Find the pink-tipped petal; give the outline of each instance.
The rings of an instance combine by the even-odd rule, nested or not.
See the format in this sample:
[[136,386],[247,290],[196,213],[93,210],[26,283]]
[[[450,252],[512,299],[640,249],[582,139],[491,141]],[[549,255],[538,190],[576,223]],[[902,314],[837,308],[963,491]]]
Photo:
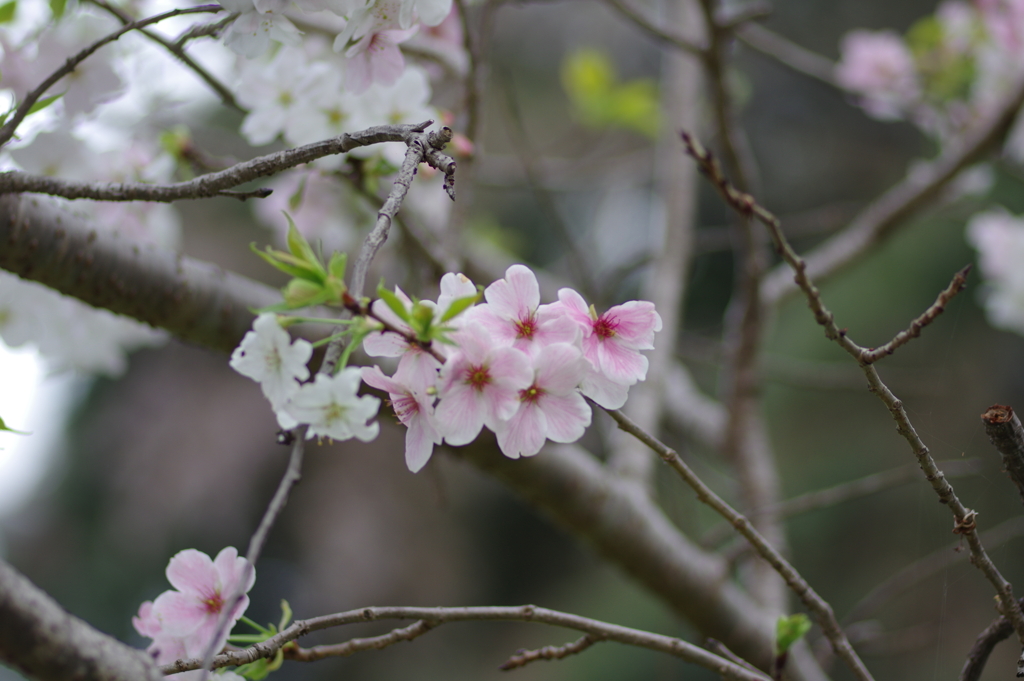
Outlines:
[[174,588],[181,592],[189,594],[202,594],[213,584],[217,583],[218,575],[212,560],[205,554],[194,549],[186,549],[172,557],[166,570],[166,575],[168,580]]
[[567,443],[574,442],[580,438],[591,423],[592,415],[591,408],[579,392],[573,392],[565,396],[551,396],[543,401],[543,409],[547,424],[547,438],[560,443]]

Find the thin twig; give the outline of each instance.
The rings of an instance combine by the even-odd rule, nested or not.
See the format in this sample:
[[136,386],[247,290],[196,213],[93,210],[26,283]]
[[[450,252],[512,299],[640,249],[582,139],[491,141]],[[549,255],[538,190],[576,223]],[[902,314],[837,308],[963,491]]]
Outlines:
[[503,671],[508,671],[519,668],[538,660],[558,660],[585,651],[597,641],[588,634],[573,642],[560,646],[547,646],[534,650],[522,650],[518,652],[498,668]]
[[250,198],[250,193],[241,195],[227,191],[246,182],[276,174],[285,170],[326,156],[345,153],[359,147],[386,142],[408,142],[434,122],[426,121],[422,123],[378,126],[263,156],[240,163],[221,171],[206,174],[189,181],[165,185],[138,183],[86,183],[30,174],[14,170],[0,173],[0,193],[43,193],[70,199],[88,199],[106,201],[140,201],[169,202],[225,195],[243,199]]
[[305,442],[306,426],[299,426],[293,433],[291,452],[287,468],[256,530],[250,539],[246,555],[246,564],[235,593],[225,600],[214,635],[204,654],[201,666],[202,673],[199,681],[206,681],[215,655],[218,651],[214,646],[221,638],[230,624],[232,614],[245,595],[250,580],[269,533],[287,502],[290,491],[301,479],[301,471]]
[[0,129],[0,146],[6,144],[14,135],[17,128],[38,100],[55,84],[65,76],[74,71],[77,66],[101,47],[116,40],[126,33],[151,25],[172,17],[189,14],[221,12],[223,8],[218,5],[204,5],[190,8],[177,9],[126,24],[116,31],[98,40],[68,59],[36,88],[28,93],[8,120]]
[[381,636],[362,638],[355,638],[343,643],[332,645],[323,645],[310,648],[303,648],[293,645],[283,646],[283,654],[286,659],[305,662],[315,661],[329,657],[346,657],[365,650],[380,650],[400,642],[408,642],[428,632],[437,626],[437,623],[420,620],[407,627],[399,628]]
[[[154,32],[142,29],[141,33],[151,40],[161,45],[188,67],[217,94],[225,105],[242,113],[247,113],[247,110],[236,101],[232,92],[212,74],[199,64],[186,53],[182,46]],[[132,23],[135,19],[122,9],[112,5],[103,0],[88,0],[113,15],[125,25]]]
[[[990,655],[997,644],[1010,637],[1013,633],[1013,628],[1010,622],[1004,616],[1000,615],[987,627],[979,634],[968,655],[959,677],[959,681],[979,681],[982,673]],[[1018,603],[1024,608],[1024,598]]]
[[972,267],[971,265],[967,265],[955,274],[947,288],[940,293],[935,301],[924,313],[914,320],[907,329],[898,333],[891,341],[873,350],[867,350],[862,353],[859,360],[862,364],[871,364],[886,356],[893,354],[895,350],[919,336],[923,328],[934,321],[945,309],[950,300],[966,287],[966,278]]
[[703,45],[691,41],[681,36],[673,35],[666,32],[653,21],[644,16],[629,4],[628,0],[605,0],[608,5],[626,19],[658,41],[685,52],[702,56],[707,48]]
[[[530,605],[506,607],[501,606],[449,608],[385,607],[369,607],[295,622],[281,632],[267,640],[240,651],[229,651],[216,656],[212,663],[213,668],[242,665],[275,655],[277,651],[290,642],[313,632],[344,625],[381,620],[419,620],[434,626],[457,621],[518,621],[542,623],[583,632],[596,641],[612,641],[666,653],[709,669],[725,678],[740,681],[765,681],[768,677],[762,673],[752,671],[683,640]],[[195,658],[179,660],[161,667],[163,674],[171,674],[200,668],[201,661]]]
[[1011,407],[1002,405],[992,405],[981,417],[991,442],[1001,455],[1004,469],[1024,500],[1024,429],[1019,419]]
[[729,522],[778,573],[813,615],[838,656],[844,661],[856,677],[862,681],[868,681],[873,678],[852,647],[837,620],[831,607],[807,582],[797,571],[755,528],[750,521],[713,492],[690,468],[674,450],[641,429],[619,410],[605,410],[622,429],[646,444],[686,482],[695,492],[699,501],[707,505]]
[[809,76],[834,87],[840,87],[834,76],[835,64],[827,58],[809,50],[758,24],[750,23],[736,29],[735,34],[740,40],[751,48],[768,56],[798,73]]
[[[856,343],[836,325],[833,314],[825,307],[818,289],[807,274],[808,264],[794,251],[782,232],[778,219],[755,201],[752,196],[739,191],[728,182],[715,159],[695,138],[684,132],[683,138],[689,152],[728,205],[742,214],[756,217],[768,229],[777,250],[794,272],[796,284],[805,295],[816,321],[823,327],[826,337],[839,345],[858,361],[868,381],[870,391],[879,396],[897,423],[897,432],[907,440],[920,467],[942,503],[947,505],[954,517],[954,532],[965,536],[971,549],[972,563],[979,568],[995,589],[999,600],[1000,611],[1010,619],[1021,643],[1024,647],[1024,614],[1017,606],[1011,585],[1001,574],[987,554],[978,536],[975,511],[965,507],[931,456],[930,452],[911,423],[902,403],[881,380],[873,364],[865,364],[861,360],[867,350]],[[1024,654],[1020,660],[1024,665]]]

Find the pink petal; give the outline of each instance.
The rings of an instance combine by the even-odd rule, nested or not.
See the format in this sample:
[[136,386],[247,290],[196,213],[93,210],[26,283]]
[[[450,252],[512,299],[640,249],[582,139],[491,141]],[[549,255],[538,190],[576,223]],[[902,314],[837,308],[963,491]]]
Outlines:
[[362,380],[368,385],[377,389],[386,391],[390,394],[402,394],[404,391],[404,386],[384,374],[378,365],[371,367],[362,367],[361,372]]
[[162,624],[163,632],[173,636],[182,637],[190,635],[200,627],[208,616],[207,608],[200,600],[194,597],[189,597],[177,591],[166,591],[155,600],[153,606],[153,612]]
[[463,445],[473,441],[483,427],[486,409],[482,401],[477,398],[476,390],[466,384],[454,384],[452,388],[444,394],[435,411],[436,420],[446,442],[451,445]]
[[396,381],[415,393],[425,393],[431,388],[436,387],[439,377],[439,371],[442,365],[435,357],[418,347],[413,347],[402,356],[394,376]]
[[505,279],[496,281],[486,288],[484,294],[487,302],[493,306],[497,315],[501,317],[524,320],[528,318],[536,309],[540,301],[539,285],[533,272],[528,268],[522,265],[513,265],[507,269]]
[[186,549],[172,557],[166,570],[167,579],[173,587],[184,594],[206,598],[218,585],[218,573],[211,558],[204,553],[193,549]]
[[412,420],[409,425],[405,440],[406,447],[405,452],[405,460],[410,471],[416,473],[424,467],[430,458],[435,444],[440,444],[442,438],[432,420],[424,414]]
[[598,357],[600,369],[610,380],[620,383],[631,385],[639,380],[645,380],[648,366],[648,359],[637,351],[628,348],[611,340],[608,340],[598,345]]
[[628,394],[629,386],[612,381],[599,372],[594,371],[585,378],[580,387],[582,394],[591,399],[599,405],[607,409],[619,409],[625,404]]
[[653,349],[653,339],[654,333],[662,329],[662,321],[660,315],[655,311],[654,304],[647,301],[630,301],[608,310],[601,318],[610,321],[616,332],[616,337],[620,337],[627,342],[634,345],[635,349]]
[[500,449],[507,457],[515,459],[521,456],[532,456],[539,452],[546,438],[547,426],[546,416],[543,409],[539,408],[537,404],[529,404],[523,403],[517,413],[495,431]]
[[400,50],[397,45],[384,41],[379,42],[366,51],[370,61],[370,70],[372,74],[372,82],[386,86],[393,86],[405,69],[404,59]]
[[231,598],[242,584],[242,580],[247,579],[242,592],[248,592],[253,586],[255,579],[255,570],[250,568],[247,559],[239,556],[237,550],[233,547],[226,547],[219,552],[214,563],[220,578],[220,592],[224,599]]
[[547,421],[547,438],[555,442],[566,443],[574,442],[580,438],[591,423],[592,415],[590,407],[579,393],[575,392],[565,396],[547,396],[539,402]]
[[574,346],[564,343],[558,343],[543,347],[535,360],[536,372],[536,384],[549,393],[563,395],[575,389],[583,380],[590,370],[590,365],[582,355],[581,351]]

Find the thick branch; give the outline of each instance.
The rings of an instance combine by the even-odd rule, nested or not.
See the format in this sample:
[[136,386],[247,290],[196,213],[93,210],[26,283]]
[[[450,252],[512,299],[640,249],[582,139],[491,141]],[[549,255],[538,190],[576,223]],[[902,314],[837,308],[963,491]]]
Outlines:
[[9,665],[31,679],[42,681],[159,681],[162,677],[152,660],[144,653],[123,644],[63,610],[60,605],[7,563],[0,559],[0,662]]
[[[762,673],[756,673],[683,640],[603,622],[567,613],[527,605],[510,607],[418,608],[412,607],[370,607],[296,622],[272,638],[244,650],[220,654],[214,660],[214,667],[220,667],[243,664],[274,655],[282,646],[312,632],[349,624],[382,620],[419,620],[435,626],[454,621],[516,621],[535,622],[582,631],[596,641],[613,641],[666,653],[709,669],[725,678],[740,681],[765,681],[768,677]],[[165,673],[175,673],[199,668],[199,660],[179,660],[162,668]]]
[[105,308],[167,330],[183,340],[230,353],[250,328],[254,316],[251,310],[280,302],[280,294],[277,290],[204,262],[151,247],[140,246],[117,235],[98,230],[84,220],[41,198],[13,194],[0,197],[0,267],[24,278],[36,281],[97,307]]
[[[994,147],[1003,141],[1024,101],[1024,78],[1022,78],[990,118],[965,139],[962,145],[949,147],[938,159],[913,169],[904,180],[879,197],[859,213],[845,229],[808,253],[804,258],[807,276],[820,284],[857,260],[879,244],[916,212],[933,204],[945,186],[963,170],[978,161]],[[781,263],[772,270],[762,283],[762,294],[766,304],[775,305],[798,291],[787,264]]]
[[[326,156],[346,153],[358,147],[387,142],[407,142],[434,122],[426,121],[419,124],[405,124],[378,126],[267,155],[237,164],[224,170],[200,176],[192,180],[168,185],[157,185],[142,183],[87,183],[34,175],[14,170],[0,173],[0,194],[22,192],[43,193],[70,199],[87,199],[107,201],[141,201],[164,202],[220,196],[233,196],[237,198],[249,198],[252,194],[234,194],[228,190],[250,181],[276,174],[288,169]],[[263,196],[269,195],[269,190],[264,190]],[[449,174],[447,165],[442,170]]]
[[[991,653],[998,644],[1013,634],[1013,628],[1010,622],[1003,616],[999,616],[979,634],[969,653],[959,677],[959,681],[979,681],[985,666]],[[1024,599],[1018,604],[1024,607]]]
[[992,405],[981,417],[991,442],[1002,456],[1004,469],[1018,489],[1019,493],[1024,501],[1024,430],[1019,419],[1010,406]]

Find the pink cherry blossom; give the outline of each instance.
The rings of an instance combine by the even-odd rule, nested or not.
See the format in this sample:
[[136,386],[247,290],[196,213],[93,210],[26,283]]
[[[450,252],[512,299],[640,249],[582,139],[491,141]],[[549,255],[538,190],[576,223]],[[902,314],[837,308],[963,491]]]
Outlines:
[[620,390],[646,378],[648,359],[639,351],[653,348],[654,333],[661,330],[663,322],[650,301],[631,301],[611,308],[599,316],[576,291],[568,288],[559,290],[559,302],[547,307],[553,310],[561,310],[577,323],[583,332],[582,345],[584,355],[591,363],[593,372],[582,384],[582,393],[607,408],[620,408],[625,401],[625,391]]
[[844,37],[841,46],[841,59],[835,70],[836,79],[842,87],[863,96],[862,105],[873,116],[883,119],[900,119],[909,107],[918,101],[920,93],[913,56],[901,37],[893,31],[874,31],[856,30],[849,33]]
[[534,377],[527,354],[510,347],[496,347],[493,341],[483,329],[475,325],[468,325],[452,335],[459,348],[446,362],[441,371],[439,395],[440,399],[435,414],[446,441],[453,445],[466,444],[474,440],[484,425],[495,431],[501,421],[509,419],[519,407],[519,391],[529,387]]
[[[233,625],[243,614],[249,603],[247,593],[255,581],[255,573],[233,547],[226,547],[212,560],[205,553],[192,549],[181,551],[170,560],[166,572],[168,580],[176,590],[164,592],[155,600],[150,609],[140,608],[138,630],[154,632],[159,625],[159,634],[153,645],[173,643],[172,639],[179,639],[187,656],[202,657],[211,645],[218,650],[222,648]],[[240,590],[244,593],[230,613],[229,623],[218,640],[214,639],[222,611],[231,605],[228,601]]]
[[163,622],[153,613],[153,601],[145,601],[141,605],[137,616],[132,618],[132,623],[137,632],[142,636],[153,639],[153,643],[147,648],[147,652],[157,664],[166,664],[187,656],[184,639],[179,637],[172,636],[164,631]]
[[436,423],[433,403],[436,397],[428,391],[433,387],[435,380],[427,384],[421,382],[421,377],[416,369],[409,370],[405,355],[393,377],[386,376],[378,366],[362,369],[362,380],[371,386],[388,392],[392,406],[401,423],[407,426],[405,458],[409,470],[415,473],[424,467],[432,453],[434,445],[442,443],[442,436]]
[[363,94],[372,84],[377,83],[386,86],[393,86],[404,71],[405,63],[398,45],[416,33],[418,26],[403,30],[397,29],[382,30],[366,34],[346,50],[345,83],[346,89],[354,95]]
[[578,348],[566,343],[556,343],[542,348],[533,360],[534,383],[519,392],[519,409],[508,421],[500,423],[496,431],[499,446],[504,454],[511,458],[536,455],[547,439],[563,443],[573,442],[580,438],[591,422],[591,410],[577,388],[591,368]]
[[559,310],[548,306],[540,307],[540,292],[536,277],[530,269],[522,265],[512,265],[506,272],[506,277],[493,283],[485,289],[484,294],[487,304],[477,306],[467,313],[468,319],[481,325],[490,335],[494,342],[533,354],[550,343],[573,343],[579,332],[574,322]]

